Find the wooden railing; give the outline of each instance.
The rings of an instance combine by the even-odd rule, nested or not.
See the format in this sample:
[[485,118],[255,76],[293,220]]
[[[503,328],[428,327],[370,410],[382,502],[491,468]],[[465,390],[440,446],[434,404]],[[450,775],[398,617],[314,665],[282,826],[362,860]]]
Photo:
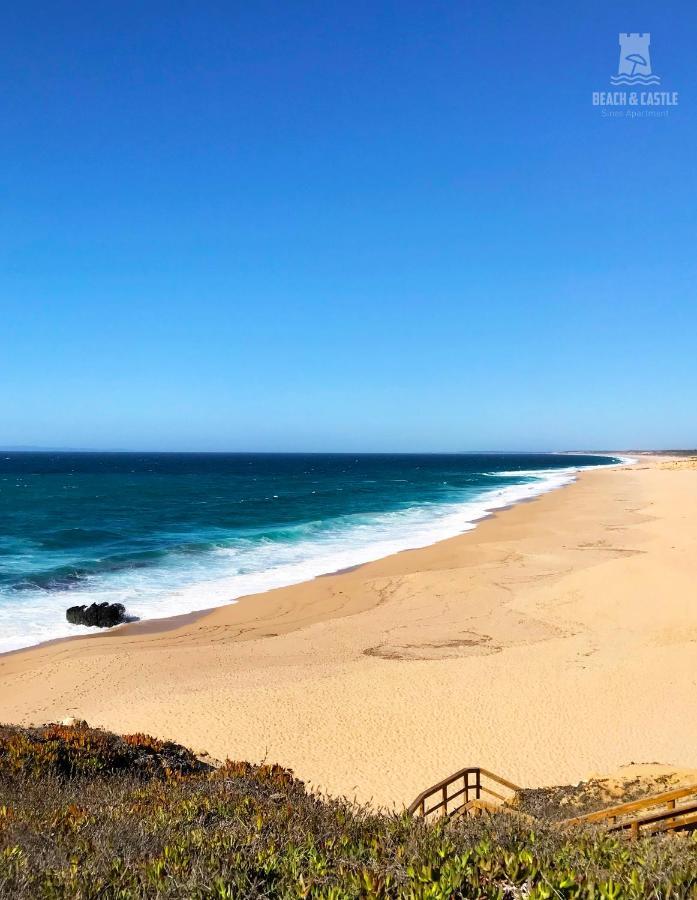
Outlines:
[[[610,831],[622,832],[632,839],[665,831],[697,830],[697,783],[610,807],[560,822],[561,826],[592,824],[599,825]],[[468,766],[421,792],[409,807],[409,812],[425,819],[431,816],[479,815],[485,812],[495,812],[500,809],[516,812],[506,805],[520,788],[504,778],[478,766]]]
[[475,814],[484,810],[492,810],[499,804],[507,802],[519,790],[518,786],[481,767],[466,767],[420,793],[408,808],[410,813],[426,818],[434,814],[448,816],[471,812]]
[[[614,832],[622,832],[632,839],[665,831],[697,830],[697,783],[562,821],[561,826],[595,824]],[[466,767],[426,789],[417,796],[408,809],[411,814],[426,818],[436,814],[442,816],[473,815],[501,810],[515,811],[506,805],[521,788],[482,767]]]
[[637,838],[641,834],[652,834],[664,831],[677,831],[697,828],[697,784],[688,786],[604,809],[596,812],[566,820],[560,824],[567,825],[578,825],[588,823],[593,823],[606,827],[608,831],[626,832],[630,838]]

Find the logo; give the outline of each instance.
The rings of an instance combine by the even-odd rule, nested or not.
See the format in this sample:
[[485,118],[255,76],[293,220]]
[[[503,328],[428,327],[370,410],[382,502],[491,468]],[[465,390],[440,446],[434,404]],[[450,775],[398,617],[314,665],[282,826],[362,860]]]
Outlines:
[[660,84],[660,77],[652,73],[649,50],[650,40],[650,33],[619,33],[620,56],[617,76],[613,76],[609,79],[613,85],[641,85]]
[[[619,57],[618,74],[610,77],[611,90],[604,89],[592,91],[592,105],[600,108],[601,115],[606,118],[663,118],[668,116],[671,109],[678,106],[679,101],[678,92],[673,90],[653,90],[647,88],[661,84],[661,78],[653,73],[650,54],[651,36],[649,32],[639,33],[619,33],[620,53]],[[628,90],[627,87],[644,88],[637,90]]]

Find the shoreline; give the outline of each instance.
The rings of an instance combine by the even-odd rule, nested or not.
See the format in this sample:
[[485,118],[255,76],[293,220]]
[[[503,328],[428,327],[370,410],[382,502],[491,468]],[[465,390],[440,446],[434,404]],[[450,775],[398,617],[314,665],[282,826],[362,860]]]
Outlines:
[[533,496],[519,499],[508,504],[491,510],[469,528],[453,536],[439,539],[430,544],[403,549],[376,559],[320,574],[306,580],[251,594],[247,594],[230,600],[226,604],[163,617],[127,622],[108,629],[101,629],[88,633],[58,637],[16,649],[0,652],[0,663],[4,657],[21,654],[60,644],[94,639],[128,637],[135,635],[166,633],[195,623],[198,619],[207,617],[219,610],[234,606],[241,603],[252,603],[268,594],[311,583],[319,579],[339,577],[357,572],[372,564],[414,553],[461,537],[472,532],[486,522],[518,506],[538,501],[552,491],[563,490],[572,486],[582,473],[578,472],[574,480]]
[[[245,593],[218,604],[166,615],[139,619],[106,629],[74,634],[61,635],[21,647],[0,651],[0,659],[6,656],[67,641],[81,640],[119,635],[164,632],[180,627],[212,612],[267,593],[311,582],[318,578],[324,578],[355,571],[366,565],[405,553],[427,548],[469,533],[491,518],[520,504],[534,501],[551,492],[568,487],[575,482],[583,472],[635,464],[636,460],[630,457],[605,453],[591,453],[587,455],[621,460],[617,463],[601,466],[570,467],[566,469],[530,470],[544,472],[548,476],[565,476],[570,479],[560,484],[550,484],[542,477],[538,485],[530,484],[531,488],[537,486],[538,490],[527,496],[516,497],[509,502],[487,506],[486,502],[487,494],[477,495],[463,502],[462,509],[472,504],[481,504],[482,511],[465,521],[461,530],[424,544],[416,544],[344,567],[319,573],[309,578],[281,584],[266,590]],[[494,489],[489,493],[494,496],[500,491],[505,492],[525,487],[525,483],[504,488]],[[549,455],[576,455],[572,453],[557,453]]]
[[524,786],[567,783],[632,762],[656,762],[685,769],[697,767],[697,723],[691,711],[697,668],[697,609],[691,606],[697,526],[697,479],[694,472],[644,457],[634,466],[593,468],[568,485],[498,511],[461,535],[364,564],[355,569],[241,599],[163,630],[134,632],[140,622],[89,640],[64,639],[0,656],[0,720],[27,724],[74,716],[122,733],[142,731],[207,750],[214,757],[280,762],[318,790],[398,809],[426,786],[465,765],[480,764]]

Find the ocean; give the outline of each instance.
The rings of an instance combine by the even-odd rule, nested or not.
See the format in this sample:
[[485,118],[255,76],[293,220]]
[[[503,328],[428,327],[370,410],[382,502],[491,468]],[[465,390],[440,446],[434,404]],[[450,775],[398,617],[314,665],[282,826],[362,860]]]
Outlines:
[[468,530],[488,512],[569,483],[581,468],[621,463],[621,459],[582,455],[526,454],[295,454],[0,452],[0,652],[15,649],[50,639],[94,631],[66,623],[65,611],[70,605],[106,601],[123,603],[129,615],[148,620],[223,605],[241,596],[302,581],[404,550],[424,546]]

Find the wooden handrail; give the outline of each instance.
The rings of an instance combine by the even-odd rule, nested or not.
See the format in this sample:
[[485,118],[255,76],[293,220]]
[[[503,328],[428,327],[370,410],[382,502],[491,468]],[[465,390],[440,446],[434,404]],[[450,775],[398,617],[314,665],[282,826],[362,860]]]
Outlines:
[[650,834],[654,834],[665,831],[670,831],[693,830],[697,829],[697,804],[690,810],[684,810],[678,819],[672,818],[665,821],[650,824],[640,822],[632,833],[632,838],[637,836],[641,827]]
[[[514,793],[519,790],[517,785],[481,767],[465,767],[421,792],[408,807],[409,813],[420,815],[424,818],[441,810],[443,815],[451,815],[459,811],[468,809],[472,800],[482,801],[482,794],[486,794],[502,802],[506,802],[506,797],[488,785],[487,780]],[[462,787],[451,793],[447,790],[462,780]],[[438,803],[429,803],[439,797]],[[459,801],[456,806],[452,807],[453,801]]]
[[[697,796],[697,783],[686,787],[643,798],[600,810],[580,816],[564,820],[561,824],[566,825],[573,825],[587,823],[602,823],[608,820],[615,820],[634,813],[675,802],[676,800],[695,795]],[[615,824],[610,821],[610,825]]]
[[676,820],[684,816],[688,816],[692,817],[697,815],[697,800],[687,803],[652,812],[645,815],[628,821],[628,822],[611,825],[608,830],[611,831],[619,830],[636,825],[640,828],[645,825],[649,825],[659,823],[663,823]]

